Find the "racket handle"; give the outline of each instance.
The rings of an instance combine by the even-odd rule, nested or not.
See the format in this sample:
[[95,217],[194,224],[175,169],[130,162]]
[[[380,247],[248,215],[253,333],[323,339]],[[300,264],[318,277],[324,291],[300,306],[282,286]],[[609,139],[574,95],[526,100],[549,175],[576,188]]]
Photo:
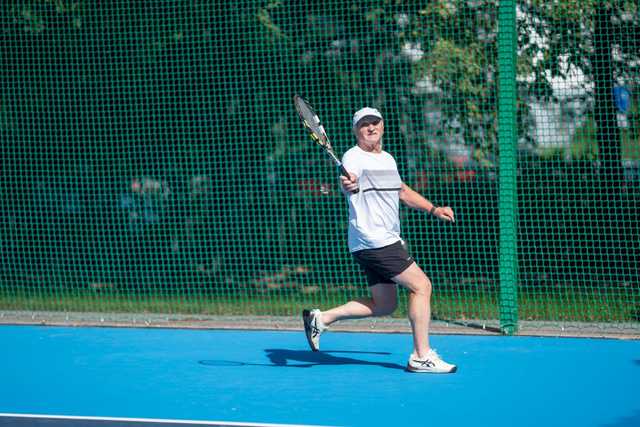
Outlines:
[[[349,178],[350,178],[350,175],[341,163],[339,166],[339,170],[342,176]],[[353,193],[351,194],[356,194],[359,192],[359,188],[357,188],[351,192]]]

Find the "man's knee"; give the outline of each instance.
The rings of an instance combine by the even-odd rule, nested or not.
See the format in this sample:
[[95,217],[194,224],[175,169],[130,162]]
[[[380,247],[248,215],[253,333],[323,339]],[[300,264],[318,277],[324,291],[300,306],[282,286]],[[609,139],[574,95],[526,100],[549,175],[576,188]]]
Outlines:
[[424,278],[424,279],[417,282],[413,288],[413,292],[419,295],[430,296],[431,296],[432,292],[432,286],[431,282],[428,278]]
[[392,314],[395,311],[397,307],[397,301],[390,301],[382,303],[376,304],[376,308],[374,312],[375,316],[384,316]]
[[384,298],[380,297],[376,298],[374,296],[373,303],[374,303],[373,308],[373,312],[374,316],[384,316],[392,314],[396,309],[398,305],[397,298],[393,297]]

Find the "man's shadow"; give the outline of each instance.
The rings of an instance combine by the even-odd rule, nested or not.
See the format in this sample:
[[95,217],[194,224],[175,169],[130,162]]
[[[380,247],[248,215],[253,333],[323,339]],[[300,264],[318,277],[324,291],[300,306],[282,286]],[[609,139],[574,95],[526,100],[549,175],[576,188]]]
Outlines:
[[259,366],[278,367],[301,368],[310,368],[315,366],[330,365],[359,365],[378,366],[386,368],[405,370],[404,366],[398,364],[385,362],[377,362],[358,359],[352,357],[336,356],[331,353],[350,354],[365,354],[388,355],[391,353],[383,352],[338,351],[334,350],[315,352],[298,350],[278,349],[265,349],[267,358],[270,360],[271,364],[251,363],[238,361],[222,360],[200,360],[198,364],[209,366]]

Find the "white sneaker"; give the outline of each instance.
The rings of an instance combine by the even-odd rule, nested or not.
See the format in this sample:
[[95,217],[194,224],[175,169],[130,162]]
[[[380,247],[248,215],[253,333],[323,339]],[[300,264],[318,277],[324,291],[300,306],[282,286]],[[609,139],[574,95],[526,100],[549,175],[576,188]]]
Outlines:
[[310,346],[313,351],[319,351],[320,347],[320,334],[328,328],[322,324],[321,317],[321,312],[318,308],[310,311],[305,309],[302,313],[302,315],[306,337]]
[[413,352],[410,357],[407,366],[407,370],[411,372],[422,373],[453,373],[457,371],[457,366],[444,362],[436,352],[435,350],[431,349],[427,354],[425,358],[420,359]]

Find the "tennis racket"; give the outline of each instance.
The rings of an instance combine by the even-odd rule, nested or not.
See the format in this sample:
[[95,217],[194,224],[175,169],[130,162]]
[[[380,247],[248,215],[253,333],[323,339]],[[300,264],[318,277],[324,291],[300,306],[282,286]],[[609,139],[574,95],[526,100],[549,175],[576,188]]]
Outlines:
[[[350,178],[349,174],[341,162],[336,155],[331,145],[330,141],[322,124],[318,116],[308,102],[299,95],[294,95],[294,104],[304,126],[310,133],[310,135],[315,142],[323,148],[339,169],[341,175]],[[360,190],[355,189],[352,193],[356,193]]]

